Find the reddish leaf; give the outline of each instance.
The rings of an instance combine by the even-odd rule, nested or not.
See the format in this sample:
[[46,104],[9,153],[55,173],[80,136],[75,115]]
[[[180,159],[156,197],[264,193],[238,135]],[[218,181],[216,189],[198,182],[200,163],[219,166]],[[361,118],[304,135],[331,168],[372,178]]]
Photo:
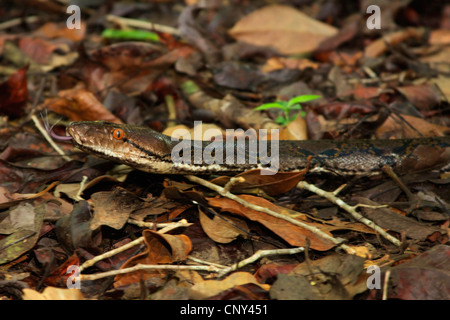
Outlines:
[[[184,235],[173,235],[163,234],[150,230],[144,230],[143,233],[144,240],[147,247],[146,251],[128,260],[122,267],[122,269],[134,266],[138,264],[147,264],[151,265],[156,264],[166,264],[184,260],[192,249],[192,245],[190,239]],[[164,271],[154,270],[156,271],[137,271],[130,273],[116,276],[114,285],[116,288],[144,280],[144,281],[153,278],[159,279],[165,275]]]
[[[310,231],[295,225],[289,222],[259,211],[247,208],[240,204],[230,199],[224,198],[208,198],[209,204],[214,207],[219,208],[223,211],[226,211],[238,214],[251,220],[259,222],[282,238],[292,246],[304,246],[307,244],[307,240],[309,239],[311,248],[322,251],[329,250],[335,245]],[[248,195],[243,195],[239,197],[246,201],[262,207],[268,208],[278,213],[284,213],[289,214],[287,210],[277,206],[270,202],[261,198]],[[320,228],[320,224],[306,223],[315,227]]]
[[24,115],[24,111],[28,98],[27,80],[26,73],[28,69],[28,65],[14,72],[5,83],[0,84],[0,112],[1,114],[10,116],[12,118],[16,118]]

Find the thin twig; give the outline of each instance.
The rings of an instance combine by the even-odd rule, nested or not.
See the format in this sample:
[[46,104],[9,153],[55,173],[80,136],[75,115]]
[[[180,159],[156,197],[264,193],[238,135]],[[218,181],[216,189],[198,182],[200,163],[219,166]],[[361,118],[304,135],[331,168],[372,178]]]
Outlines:
[[391,242],[397,246],[401,246],[401,242],[397,239],[389,234],[379,226],[356,211],[358,205],[354,206],[349,205],[339,198],[335,196],[334,192],[328,192],[306,182],[307,181],[302,181],[297,184],[297,188],[305,189],[325,198],[331,202],[337,205],[351,214],[353,218],[371,228],[377,232]]
[[179,35],[178,29],[168,26],[157,24],[147,21],[125,18],[109,14],[106,15],[106,19],[111,22],[117,23],[122,26],[126,26],[134,28],[140,28],[150,30],[154,30],[159,32],[168,33],[174,35]]
[[28,23],[32,23],[36,22],[40,20],[40,17],[38,16],[30,16],[28,17],[20,18],[16,18],[0,23],[0,30],[8,29],[9,28],[19,25],[24,22]]
[[191,266],[181,265],[148,265],[138,264],[132,267],[104,272],[90,275],[81,275],[81,280],[95,280],[107,277],[121,274],[125,274],[137,271],[144,270],[172,270],[176,271],[181,270],[191,270],[202,271],[217,272],[221,269],[211,266],[205,266],[195,265]]
[[[144,237],[139,238],[126,244],[117,248],[104,253],[84,262],[79,269],[80,274],[84,269],[91,267],[96,263],[102,260],[113,256],[128,249],[143,243]],[[190,224],[184,219],[167,225],[162,229],[157,232],[160,233],[166,233],[169,231],[179,227],[184,227]]]
[[[219,265],[211,263],[207,263],[209,265],[148,265],[138,264],[132,267],[89,275],[81,275],[81,280],[97,280],[106,277],[129,273],[137,271],[160,270],[172,270],[176,271],[183,270],[189,270],[213,272],[218,273],[217,277],[221,277],[244,266],[252,263],[263,257],[271,255],[292,254],[296,254],[304,251],[304,247],[298,247],[296,248],[279,249],[269,250],[260,250],[248,258],[245,259],[228,267],[223,267]],[[205,264],[205,262],[201,262]]]
[[244,266],[252,263],[263,257],[271,255],[297,254],[304,251],[304,247],[298,247],[294,248],[279,249],[269,250],[260,250],[258,251],[250,257],[245,259],[226,268],[220,271],[217,276],[220,277],[224,276],[226,274],[236,270],[243,267]]
[[263,207],[250,203],[235,195],[227,191],[223,188],[210,182],[195,176],[187,175],[186,178],[193,182],[195,182],[217,192],[222,196],[233,200],[239,203],[248,208],[258,211],[266,213],[277,218],[282,219],[307,230],[339,246],[343,249],[350,253],[354,253],[354,250],[348,246],[342,243],[343,239],[333,237],[319,229],[313,226],[304,223],[289,216],[278,213],[267,208]]

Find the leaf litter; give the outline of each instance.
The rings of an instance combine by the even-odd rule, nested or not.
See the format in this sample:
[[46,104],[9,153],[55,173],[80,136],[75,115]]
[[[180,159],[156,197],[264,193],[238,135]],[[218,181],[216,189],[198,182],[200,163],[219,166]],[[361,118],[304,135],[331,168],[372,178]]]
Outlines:
[[[264,176],[254,171],[229,176],[194,178],[146,174],[75,151],[69,143],[57,142],[67,159],[58,154],[34,126],[33,117],[42,114],[60,136],[70,121],[98,120],[145,125],[159,131],[200,119],[222,128],[282,129],[282,139],[404,138],[448,135],[448,24],[448,5],[443,3],[426,10],[420,2],[382,3],[382,30],[371,30],[366,27],[365,4],[275,4],[263,1],[204,6],[197,1],[152,3],[151,7],[168,6],[163,10],[144,11],[136,2],[128,2],[127,19],[114,15],[123,12],[116,0],[107,5],[100,3],[84,9],[80,29],[66,29],[63,3],[53,3],[59,10],[33,5],[25,17],[17,4],[8,4],[0,21],[0,217],[0,296],[6,299],[235,299],[448,299],[449,184],[447,174],[434,171],[400,177],[409,192],[387,177],[346,180],[336,176],[309,175],[307,171]],[[275,122],[280,110],[254,111],[257,106],[276,101],[287,101],[299,95],[321,95],[322,99],[302,104],[304,114],[284,128]],[[376,265],[381,269],[380,280],[387,279],[383,288],[369,289],[367,267]],[[81,290],[67,289],[68,269],[72,264],[81,268]],[[155,32],[151,42],[137,41],[131,30]],[[302,180],[328,192],[328,198],[303,187]],[[102,29],[123,31],[120,38],[102,37]],[[432,162],[433,154],[421,153],[417,159]],[[340,198],[347,206],[336,205],[331,196]],[[365,220],[358,218],[353,211],[359,211]]]

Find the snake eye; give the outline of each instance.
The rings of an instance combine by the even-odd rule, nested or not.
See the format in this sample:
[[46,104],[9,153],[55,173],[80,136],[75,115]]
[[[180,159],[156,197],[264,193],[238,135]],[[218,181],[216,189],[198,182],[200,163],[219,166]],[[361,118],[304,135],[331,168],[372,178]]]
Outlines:
[[113,137],[118,140],[122,140],[125,136],[125,131],[124,133],[123,129],[118,128],[113,131]]

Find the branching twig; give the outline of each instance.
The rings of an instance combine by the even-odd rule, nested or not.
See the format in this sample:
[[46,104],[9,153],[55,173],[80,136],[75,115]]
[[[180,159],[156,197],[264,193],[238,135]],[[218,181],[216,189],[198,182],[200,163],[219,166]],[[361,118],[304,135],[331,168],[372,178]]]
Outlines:
[[391,242],[397,246],[401,246],[401,242],[397,239],[389,234],[379,226],[356,211],[356,208],[361,205],[351,206],[349,205],[339,198],[336,197],[334,192],[328,192],[308,183],[304,181],[300,181],[297,186],[302,189],[305,189],[325,198],[331,202],[334,203],[351,214],[353,218],[371,228],[377,232]]
[[220,271],[217,276],[220,277],[224,276],[226,274],[236,270],[243,267],[244,266],[254,262],[263,257],[271,255],[292,254],[296,254],[304,251],[304,247],[298,247],[294,248],[279,249],[269,250],[260,250],[258,251],[250,257],[232,265],[229,267],[227,267]]
[[227,191],[223,188],[210,182],[192,175],[185,176],[191,181],[195,182],[217,192],[222,196],[233,200],[239,203],[248,208],[258,211],[266,213],[277,218],[285,220],[291,223],[307,230],[339,246],[343,249],[350,253],[354,253],[354,250],[348,246],[342,243],[344,239],[335,238],[324,232],[318,228],[312,226],[304,223],[289,216],[278,213],[267,208],[263,207],[250,203]]
[[148,265],[138,264],[132,267],[89,275],[81,275],[81,280],[97,280],[106,277],[129,273],[137,271],[156,270],[172,270],[176,271],[183,270],[189,270],[213,272],[218,273],[217,277],[221,277],[244,266],[254,262],[263,257],[271,255],[290,254],[296,254],[304,251],[304,247],[299,247],[295,248],[280,249],[268,250],[260,250],[248,258],[243,260],[228,267],[223,267],[219,265],[211,263],[207,265]]
[[[122,246],[104,253],[84,262],[79,269],[80,274],[84,269],[91,267],[96,263],[102,260],[113,256],[128,249],[143,243],[145,237],[141,237],[137,239]],[[190,225],[185,219],[181,220],[167,225],[162,229],[157,232],[160,233],[165,233],[176,228],[180,227],[184,227]]]

